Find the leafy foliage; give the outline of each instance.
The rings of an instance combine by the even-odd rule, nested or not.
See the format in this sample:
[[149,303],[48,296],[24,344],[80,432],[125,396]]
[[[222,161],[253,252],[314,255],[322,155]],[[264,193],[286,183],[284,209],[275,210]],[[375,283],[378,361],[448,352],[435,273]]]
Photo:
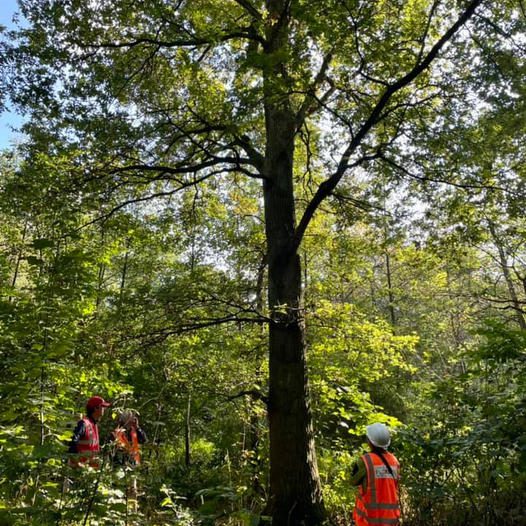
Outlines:
[[[262,196],[272,186],[267,169],[273,159],[269,112],[276,111],[283,135],[292,115],[291,158],[279,161],[290,169],[292,214],[305,229],[286,234],[302,243],[293,249],[302,259],[305,302],[292,312],[305,328],[312,409],[326,507],[333,522],[348,524],[355,491],[349,484],[350,467],[363,450],[363,426],[378,419],[394,428],[394,450],[404,465],[404,525],[522,524],[525,506],[525,444],[524,383],[526,277],[524,204],[524,14],[515,2],[399,1],[357,2],[293,0],[279,17],[277,2],[211,0],[130,2],[125,0],[95,2],[20,0],[28,24],[2,44],[1,68],[9,68],[7,96],[28,114],[27,141],[0,161],[0,523],[133,524],[256,524],[265,517],[270,496],[268,416],[269,403],[268,326],[291,307],[267,305],[270,229]],[[100,471],[73,471],[66,465],[66,445],[86,398],[95,392],[112,400],[114,408],[101,424],[107,437],[119,409],[136,408],[149,437],[140,470],[128,471],[109,466]],[[454,20],[473,7],[468,24],[437,49]],[[140,493],[137,513],[130,505],[127,489],[136,476]]]

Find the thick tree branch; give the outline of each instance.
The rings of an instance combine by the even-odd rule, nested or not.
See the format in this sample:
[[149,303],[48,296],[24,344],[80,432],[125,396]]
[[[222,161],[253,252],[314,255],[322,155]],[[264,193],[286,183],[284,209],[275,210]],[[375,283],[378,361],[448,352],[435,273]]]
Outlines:
[[228,402],[245,396],[249,396],[253,399],[257,401],[261,401],[267,405],[268,405],[269,400],[268,396],[265,395],[259,391],[255,390],[245,390],[227,397]]
[[251,4],[249,0],[232,0],[239,5],[244,9],[255,19],[259,21],[262,20],[262,16],[260,12]]
[[267,178],[264,174],[264,157],[252,144],[250,140],[247,136],[243,135],[235,138],[233,144],[239,145],[245,152],[248,156],[252,164],[259,172],[262,176],[262,178]]
[[413,173],[399,164],[395,161],[382,154],[379,155],[379,159],[408,177],[424,182],[429,182],[443,184],[466,190],[471,189],[479,190],[484,189],[507,192],[506,188],[489,185],[477,184],[459,183],[445,179],[435,178]]
[[522,314],[526,314],[526,309],[522,307],[523,304],[526,308],[526,301],[518,300],[514,302],[510,299],[503,299],[494,297],[484,296],[480,295],[479,299],[486,301],[490,303],[504,305],[501,309],[506,310],[513,310],[517,312]]
[[150,332],[131,336],[125,339],[125,341],[129,340],[146,339],[150,338],[157,343],[165,340],[171,336],[176,336],[184,333],[196,331],[207,328],[232,323],[268,323],[269,319],[265,317],[247,316],[241,316],[234,314],[216,318],[203,318],[198,321],[185,323],[175,327],[166,328]]
[[[312,105],[317,101],[316,92],[319,86],[326,80],[326,76],[333,54],[333,50],[331,49],[324,58],[319,71],[306,95],[304,100],[300,108],[297,113],[296,120],[296,125],[297,129],[300,129],[305,119],[311,111]],[[325,99],[329,97],[334,88],[331,86],[330,90],[323,95]]]
[[139,164],[132,164],[114,168],[107,172],[111,174],[114,174],[133,171],[154,172],[161,172],[165,174],[171,174],[175,175],[180,174],[196,173],[204,169],[219,165],[220,164],[232,164],[236,166],[249,165],[253,164],[250,159],[241,157],[227,156],[229,157],[214,157],[211,159],[200,163],[190,164],[185,163],[178,166]]
[[158,192],[141,197],[126,200],[120,203],[104,214],[98,216],[94,219],[82,225],[75,230],[78,231],[91,225],[100,222],[104,222],[108,220],[120,210],[130,205],[150,201],[158,198],[169,197],[186,188],[197,185],[207,179],[224,171],[224,170],[217,172],[211,172],[199,178],[197,178],[192,181],[181,183],[178,187],[166,191]]
[[103,42],[98,44],[81,42],[73,42],[81,49],[113,49],[134,48],[143,45],[152,45],[161,48],[194,47],[206,46],[220,42],[226,42],[232,40],[239,39],[254,40],[263,45],[267,42],[250,26],[240,31],[230,32],[202,37],[191,35],[187,38],[183,38],[171,40],[166,40],[150,37],[139,37],[124,41]]
[[334,174],[321,184],[306,209],[297,227],[291,247],[291,251],[295,253],[300,245],[306,230],[315,212],[323,200],[330,195],[349,168],[358,165],[355,163],[349,164],[349,160],[370,130],[378,123],[386,106],[395,94],[410,84],[423,72],[427,69],[443,48],[472,16],[483,0],[473,0],[446,33],[436,42],[427,55],[406,74],[393,84],[389,84],[368,117],[351,141],[341,157],[339,164]]
[[432,20],[436,10],[441,0],[435,0],[432,5],[430,11],[429,15],[427,20],[425,29],[421,39],[421,46],[417,60],[418,64],[422,58],[424,52],[426,41],[431,25]]

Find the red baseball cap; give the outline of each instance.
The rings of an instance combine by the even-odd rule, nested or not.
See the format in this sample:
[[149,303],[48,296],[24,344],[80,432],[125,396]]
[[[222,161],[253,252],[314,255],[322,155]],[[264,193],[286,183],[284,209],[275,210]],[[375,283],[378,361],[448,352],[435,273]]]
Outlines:
[[108,407],[112,405],[110,403],[105,401],[102,397],[98,396],[93,396],[87,401],[86,406],[87,409],[93,409],[100,406],[104,407]]

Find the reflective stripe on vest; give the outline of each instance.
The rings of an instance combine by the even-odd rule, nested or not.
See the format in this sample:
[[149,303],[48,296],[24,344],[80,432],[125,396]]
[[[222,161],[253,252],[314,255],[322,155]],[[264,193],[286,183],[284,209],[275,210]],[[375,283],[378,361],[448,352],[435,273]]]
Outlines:
[[398,500],[399,463],[394,456],[386,452],[384,458],[391,468],[393,476],[389,471],[378,454],[368,453],[362,457],[366,467],[367,475],[367,484],[365,492],[360,486],[354,512],[354,516],[357,526],[382,525],[395,525],[399,524],[400,510]]
[[[374,524],[390,524],[399,525],[399,518],[379,518],[369,517],[366,512],[356,508],[356,513],[365,520],[359,524],[367,524],[365,525]],[[359,523],[357,520],[357,524]]]
[[78,458],[73,460],[73,465],[78,465],[78,463],[84,463],[88,462],[90,466],[95,468],[99,467],[98,459],[94,458],[100,450],[98,428],[96,424],[87,417],[83,417],[84,427],[84,431],[83,438],[77,442],[77,454],[79,454]]

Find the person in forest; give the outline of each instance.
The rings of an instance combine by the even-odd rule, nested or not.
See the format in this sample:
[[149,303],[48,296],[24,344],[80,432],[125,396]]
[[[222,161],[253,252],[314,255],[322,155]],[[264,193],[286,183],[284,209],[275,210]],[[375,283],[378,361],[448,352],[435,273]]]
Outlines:
[[112,450],[111,452],[112,462],[123,466],[134,467],[139,465],[141,461],[140,446],[146,442],[146,433],[140,428],[137,414],[133,411],[128,410],[120,413],[117,422],[117,426],[113,431],[111,435]]
[[[110,438],[112,446],[111,451],[111,459],[114,466],[119,465],[129,469],[133,469],[141,464],[141,455],[140,446],[146,442],[146,435],[139,425],[139,420],[137,415],[134,411],[126,410],[119,415],[117,422],[117,426],[113,431]],[[138,492],[136,475],[130,474],[128,482],[127,495],[128,501],[131,505],[133,511],[137,513],[137,502]]]
[[351,484],[359,487],[353,516],[356,526],[385,525],[395,526],[399,524],[400,512],[398,483],[399,485],[400,468],[399,463],[395,456],[387,451],[391,441],[389,429],[384,424],[375,423],[366,427],[366,437],[370,452],[363,455],[352,467]]
[[100,464],[99,455],[100,451],[100,447],[98,423],[104,414],[106,408],[112,405],[99,396],[93,396],[86,402],[86,416],[79,420],[74,430],[72,439],[69,444],[69,465],[73,467],[89,466],[93,468],[99,468]]

